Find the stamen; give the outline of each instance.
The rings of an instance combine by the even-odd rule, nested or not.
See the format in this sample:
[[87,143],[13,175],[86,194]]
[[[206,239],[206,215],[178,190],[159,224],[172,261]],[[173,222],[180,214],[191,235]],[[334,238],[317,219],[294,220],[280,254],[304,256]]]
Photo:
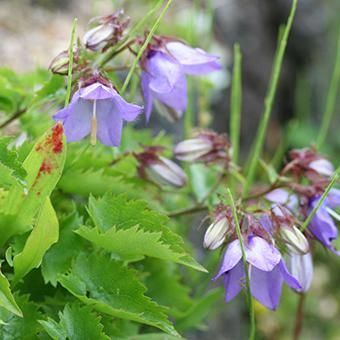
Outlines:
[[93,105],[93,112],[91,126],[91,137],[90,141],[92,145],[96,145],[97,137],[97,129],[96,112],[96,100],[94,100]]

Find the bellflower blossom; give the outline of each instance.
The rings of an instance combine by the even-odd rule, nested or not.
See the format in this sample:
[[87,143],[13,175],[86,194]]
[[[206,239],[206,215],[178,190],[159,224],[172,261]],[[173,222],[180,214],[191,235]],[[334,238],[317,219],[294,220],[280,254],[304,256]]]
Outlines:
[[157,38],[161,41],[155,46],[149,46],[142,61],[142,68],[141,83],[145,104],[145,110],[146,120],[148,121],[150,117],[152,109],[153,101],[155,99],[162,103],[167,107],[172,109],[176,119],[180,118],[187,106],[187,94],[186,75],[200,75],[209,73],[222,68],[218,61],[218,57],[207,53],[201,49],[191,47],[179,41],[169,41],[163,42],[162,38]]
[[95,145],[97,136],[101,143],[110,146],[120,146],[123,121],[133,121],[142,111],[142,107],[128,103],[108,84],[104,84],[101,82],[97,81],[89,85],[81,88],[73,95],[71,103],[65,108],[57,112],[53,117],[55,121],[61,121],[64,127],[66,137],[69,142],[78,141],[91,134],[91,143]]
[[[290,287],[296,290],[301,290],[302,288],[298,282],[289,272],[279,251],[274,246],[270,244],[264,239],[258,236],[250,235],[244,244],[246,260],[249,266],[250,288],[252,296],[269,309],[276,310],[280,299],[283,281]],[[226,302],[231,301],[242,289],[245,285],[245,273],[240,243],[238,239],[230,243],[226,250],[220,269],[214,280],[217,279],[223,275],[225,288],[225,298]]]
[[[336,250],[336,249],[332,243],[333,240],[337,239],[338,235],[338,230],[336,225],[333,219],[340,221],[340,216],[333,210],[340,206],[340,189],[331,189],[328,195],[313,217],[308,227],[314,236],[325,246],[331,251],[337,255],[340,255],[340,251]],[[311,200],[309,206],[309,214],[313,209],[318,203],[320,197],[316,197]]]

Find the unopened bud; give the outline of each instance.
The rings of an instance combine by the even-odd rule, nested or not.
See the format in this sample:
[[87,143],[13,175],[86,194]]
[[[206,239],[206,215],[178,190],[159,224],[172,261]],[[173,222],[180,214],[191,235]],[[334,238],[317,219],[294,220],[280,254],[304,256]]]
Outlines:
[[297,291],[301,293],[307,291],[310,287],[313,277],[313,268],[312,257],[310,252],[303,255],[300,255],[292,253],[288,255],[287,262],[287,266],[292,276],[296,278],[299,283],[301,287],[301,289]]
[[319,174],[325,176],[329,177],[333,175],[334,173],[334,168],[333,164],[329,161],[325,159],[318,159],[313,161],[309,164],[309,168],[313,170]]
[[115,31],[115,27],[113,25],[109,24],[102,24],[86,32],[83,38],[83,42],[86,47],[87,48],[93,51],[98,51],[104,48],[114,35]]
[[183,187],[187,181],[187,177],[184,171],[177,164],[170,160],[161,156],[159,156],[157,161],[153,161],[147,165],[145,169],[148,176],[151,180],[156,182],[160,184],[166,184],[171,185],[177,187]]
[[286,243],[288,250],[294,253],[299,254],[305,254],[310,251],[309,250],[309,245],[308,241],[301,231],[297,228],[297,227],[294,226],[290,227],[281,227],[280,230],[281,236],[284,242]]
[[229,227],[229,223],[226,217],[223,217],[212,223],[208,228],[205,234],[203,244],[204,247],[211,250],[214,250],[221,246],[225,240],[225,238],[230,228]]
[[174,148],[174,152],[177,159],[185,161],[194,161],[198,159],[202,156],[208,153],[212,150],[213,146],[211,142],[208,140],[197,138],[193,138],[195,139],[191,139],[185,140],[181,142]]
[[[61,75],[66,75],[68,74],[69,62],[69,56],[68,51],[64,51],[60,53],[59,53],[52,61],[49,67],[49,68],[53,73]],[[74,64],[75,66],[77,60],[77,56],[75,53],[74,55]]]

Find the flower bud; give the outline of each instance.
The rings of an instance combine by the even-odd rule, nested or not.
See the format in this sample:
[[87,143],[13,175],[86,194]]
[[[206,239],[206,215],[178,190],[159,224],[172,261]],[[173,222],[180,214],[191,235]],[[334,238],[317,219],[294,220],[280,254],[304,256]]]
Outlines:
[[334,168],[333,164],[329,161],[325,159],[318,159],[313,161],[309,164],[309,168],[313,170],[319,174],[325,176],[329,177],[333,175],[334,173]]
[[226,136],[207,130],[203,130],[195,137],[191,139],[185,140],[181,142],[174,148],[174,152],[177,159],[190,162],[195,161],[209,163],[220,161],[228,161],[230,157],[229,155],[230,147],[229,142]]
[[146,171],[150,179],[160,184],[166,184],[171,185],[177,187],[183,187],[187,181],[187,177],[184,171],[177,164],[170,160],[159,155],[158,161],[152,162],[146,167]]
[[86,47],[87,48],[93,51],[98,51],[102,49],[106,46],[108,42],[113,36],[115,31],[115,27],[113,25],[109,24],[102,24],[86,32],[83,38],[83,42]]
[[213,145],[212,144],[209,140],[205,140],[198,138],[194,138],[196,139],[191,139],[185,140],[181,142],[175,147],[174,152],[177,159],[185,161],[194,161],[198,159],[212,150]]
[[300,230],[296,227],[295,226],[289,227],[282,226],[280,229],[280,233],[283,240],[286,244],[289,251],[293,253],[300,254],[306,254],[309,250],[309,244],[306,238]]
[[229,230],[230,230],[229,223],[226,217],[224,217],[219,219],[210,225],[207,230],[204,237],[203,246],[208,249],[212,250],[216,249],[222,245]]
[[287,265],[288,269],[292,275],[292,276],[296,278],[302,288],[301,290],[298,290],[298,292],[302,293],[307,291],[310,287],[313,277],[313,266],[311,253],[307,251],[307,253],[303,255],[299,255],[294,253],[289,254],[287,261]]
[[[52,61],[49,67],[50,70],[55,74],[63,75],[67,75],[68,74],[69,60],[69,56],[68,51],[64,51],[60,53],[59,53]],[[74,64],[76,64],[77,60],[77,56],[78,55],[74,54]]]

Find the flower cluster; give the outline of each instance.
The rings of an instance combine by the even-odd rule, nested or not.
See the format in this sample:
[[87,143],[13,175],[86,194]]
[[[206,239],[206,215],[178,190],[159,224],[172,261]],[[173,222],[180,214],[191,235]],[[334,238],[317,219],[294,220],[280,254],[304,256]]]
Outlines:
[[[86,53],[86,49],[94,52],[103,53],[112,47],[113,52],[109,59],[124,51],[134,52],[131,46],[135,44],[140,48],[146,40],[137,36],[126,42],[124,35],[128,27],[129,19],[125,17],[121,10],[111,15],[95,18],[91,23],[93,27],[86,32],[82,40],[83,46],[79,42],[74,54],[73,72],[82,79],[79,83],[79,88],[75,93],[69,106],[59,111],[53,118],[63,123],[68,141],[78,141],[90,134],[92,145],[96,142],[97,137],[104,145],[115,146],[120,145],[123,121],[133,121],[142,111],[142,107],[128,103],[120,96],[119,92],[108,79],[104,78],[99,70],[91,65]],[[197,75],[206,74],[221,68],[218,56],[211,55],[198,48],[193,48],[175,38],[159,36],[153,36],[151,41],[146,48],[139,63],[141,70],[141,85],[144,102],[146,121],[149,121],[154,99],[162,103],[172,113],[174,118],[179,118],[186,109],[187,103],[186,75]],[[63,75],[67,74],[69,63],[68,51],[64,51],[53,60],[50,66],[52,72]]]
[[[269,309],[276,309],[280,299],[282,283],[284,282],[294,290],[300,293],[309,290],[313,276],[312,251],[312,244],[315,240],[337,255],[340,253],[331,242],[338,236],[335,220],[340,221],[340,217],[334,210],[340,206],[340,189],[331,189],[328,195],[313,217],[305,230],[299,230],[303,223],[317,206],[326,186],[329,182],[329,176],[333,174],[335,168],[328,160],[317,154],[314,149],[303,149],[290,152],[290,161],[285,165],[272,188],[243,201],[238,207],[239,221],[242,236],[241,240],[237,236],[234,219],[228,206],[218,206],[214,215],[213,222],[206,231],[203,244],[207,248],[213,250],[223,245],[227,244],[220,268],[214,280],[223,277],[225,288],[225,298],[227,302],[234,298],[245,285],[246,276],[244,271],[247,270],[250,278],[250,289],[252,296]],[[242,260],[241,241],[245,252],[246,269]],[[248,204],[251,208],[251,212],[247,210]],[[258,208],[254,214],[254,205]]]

